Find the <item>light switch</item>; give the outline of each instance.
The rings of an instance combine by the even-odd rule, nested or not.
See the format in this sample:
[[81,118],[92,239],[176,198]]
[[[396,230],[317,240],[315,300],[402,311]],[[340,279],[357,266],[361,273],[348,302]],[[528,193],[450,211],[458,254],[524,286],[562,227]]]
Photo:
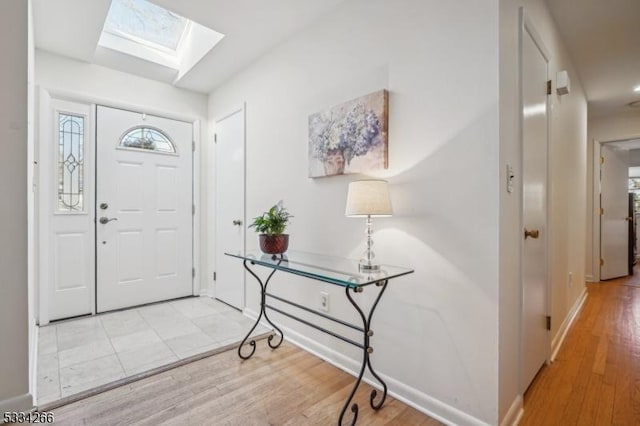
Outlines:
[[511,165],[507,164],[506,169],[507,193],[511,193],[513,192],[513,188],[515,176],[513,168]]

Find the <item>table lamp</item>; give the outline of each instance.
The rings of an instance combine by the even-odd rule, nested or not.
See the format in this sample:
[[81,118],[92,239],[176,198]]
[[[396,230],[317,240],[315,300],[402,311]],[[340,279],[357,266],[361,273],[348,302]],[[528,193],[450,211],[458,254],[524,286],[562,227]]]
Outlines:
[[392,215],[392,209],[388,185],[387,181],[381,180],[362,180],[349,183],[345,215],[348,217],[366,217],[366,232],[367,238],[366,249],[364,253],[364,258],[360,260],[359,268],[363,271],[379,271],[380,265],[373,262],[375,256],[372,248],[373,244],[372,237],[372,217],[388,217]]

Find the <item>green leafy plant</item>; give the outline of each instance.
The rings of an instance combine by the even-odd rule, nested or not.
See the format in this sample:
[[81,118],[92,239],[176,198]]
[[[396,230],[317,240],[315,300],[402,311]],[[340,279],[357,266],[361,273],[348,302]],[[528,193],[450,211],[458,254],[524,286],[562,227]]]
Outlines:
[[260,216],[254,218],[252,223],[249,227],[254,227],[256,231],[261,234],[272,235],[279,235],[284,232],[289,221],[293,217],[284,206],[282,200]]

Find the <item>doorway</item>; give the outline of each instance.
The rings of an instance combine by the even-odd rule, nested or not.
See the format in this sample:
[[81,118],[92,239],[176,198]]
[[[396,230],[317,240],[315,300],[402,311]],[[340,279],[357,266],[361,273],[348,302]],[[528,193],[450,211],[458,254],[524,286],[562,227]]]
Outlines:
[[640,138],[615,141],[596,143],[596,164],[594,168],[594,198],[597,207],[594,219],[594,258],[597,260],[594,265],[594,270],[598,281],[618,278],[632,274],[635,261],[636,215],[637,209],[638,180],[636,176],[640,176]]
[[193,123],[186,122],[73,100],[52,98],[46,90],[40,92],[40,121],[38,193],[39,283],[38,324],[45,325],[51,321],[135,306],[194,294],[193,279],[193,213]]

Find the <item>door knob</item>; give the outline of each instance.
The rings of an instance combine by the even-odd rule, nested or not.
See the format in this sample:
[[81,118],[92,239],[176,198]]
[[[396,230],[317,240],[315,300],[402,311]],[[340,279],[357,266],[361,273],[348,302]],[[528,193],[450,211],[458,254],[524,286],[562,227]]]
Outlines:
[[633,217],[626,217],[625,220],[629,221],[629,222],[633,221]]
[[119,219],[115,218],[108,218],[103,216],[103,217],[100,218],[99,221],[101,224],[106,224],[110,222],[111,221],[116,221]]
[[242,220],[236,219],[238,220],[233,220],[233,225],[240,226],[242,225]]
[[526,240],[529,237],[535,239],[539,238],[539,230],[536,229],[532,230],[528,230],[525,228],[524,232],[524,236]]

